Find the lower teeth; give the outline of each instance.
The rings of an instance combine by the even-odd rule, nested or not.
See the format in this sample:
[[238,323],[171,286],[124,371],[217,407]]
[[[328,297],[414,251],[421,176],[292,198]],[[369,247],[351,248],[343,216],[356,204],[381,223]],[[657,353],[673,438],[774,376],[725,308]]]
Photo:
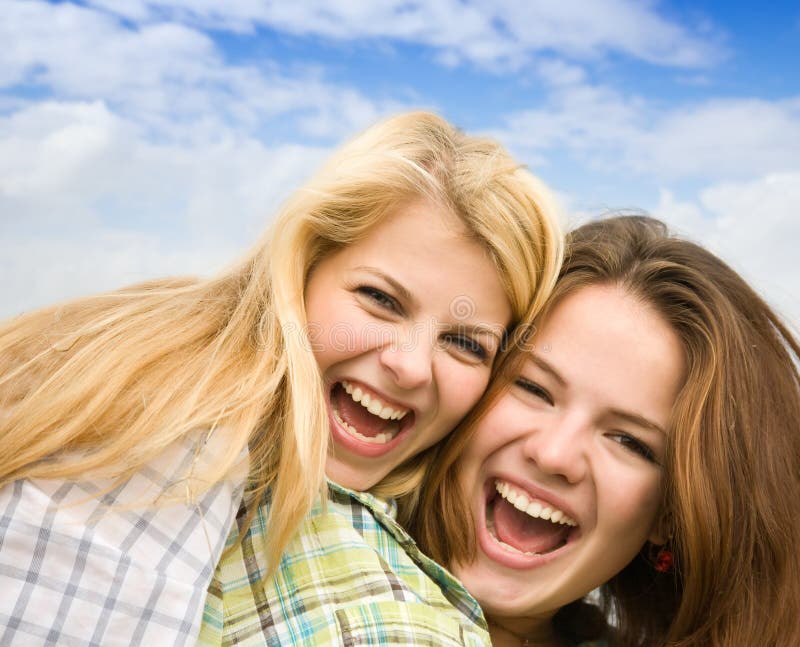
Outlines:
[[507,551],[516,554],[531,556],[538,555],[539,553],[532,552],[522,551],[500,540],[496,535],[494,531],[494,525],[488,522],[486,526],[489,533],[493,540],[500,546]]
[[349,432],[352,435],[366,442],[374,444],[385,444],[392,440],[395,434],[391,432],[380,433],[373,437],[366,436],[361,434],[352,426],[342,419],[338,411],[334,408],[333,410],[334,416],[341,426]]
[[493,516],[494,510],[493,504],[488,504],[486,516],[486,527],[493,540],[505,550],[510,553],[528,556],[536,556],[545,555],[557,550],[567,544],[563,540],[552,548],[542,552],[533,552],[523,551],[500,540],[495,533],[494,522]]

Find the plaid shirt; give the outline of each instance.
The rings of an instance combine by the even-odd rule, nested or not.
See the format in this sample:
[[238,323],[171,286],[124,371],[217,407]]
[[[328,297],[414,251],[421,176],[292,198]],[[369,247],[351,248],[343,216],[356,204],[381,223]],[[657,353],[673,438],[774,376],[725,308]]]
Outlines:
[[205,593],[241,499],[241,489],[235,481],[219,483],[191,504],[142,505],[159,494],[184,488],[174,475],[187,475],[204,447],[213,453],[213,444],[194,438],[180,442],[121,486],[105,481],[20,480],[0,489],[0,645],[119,646],[194,646],[200,627]]
[[366,493],[356,493],[330,483],[326,514],[319,503],[304,520],[298,534],[288,547],[274,576],[262,582],[263,564],[260,550],[268,526],[269,500],[264,502],[249,527],[243,527],[246,513],[242,507],[227,543],[231,550],[226,552],[214,575],[207,599],[199,643],[206,646],[231,645],[306,645],[310,646],[359,645],[387,645],[474,646],[490,644],[487,629],[480,607],[455,578],[423,554],[393,519],[393,507]]

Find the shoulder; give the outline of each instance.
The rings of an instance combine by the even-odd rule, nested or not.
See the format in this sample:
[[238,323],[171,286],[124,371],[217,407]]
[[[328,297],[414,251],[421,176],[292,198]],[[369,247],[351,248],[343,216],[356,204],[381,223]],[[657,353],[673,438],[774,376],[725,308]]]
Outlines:
[[[227,551],[216,571],[212,609],[207,602],[203,639],[209,636],[254,636],[263,644],[290,644],[299,637],[307,645],[338,645],[342,644],[475,645],[489,644],[479,609],[471,615],[458,608],[426,570],[404,547],[409,536],[392,520],[392,503],[332,485],[327,500],[318,502],[302,522],[299,531],[286,547],[276,573],[266,579],[257,536],[268,531],[269,499],[265,500],[256,518],[241,534],[241,540]],[[255,589],[251,583],[264,582]]]
[[191,460],[194,445],[177,445],[124,483],[94,479],[71,481],[37,479],[16,481],[0,489],[0,592],[0,617],[6,618],[8,626],[0,641],[35,641],[43,635],[56,636],[59,643],[107,642],[112,636],[121,642],[148,635],[158,644],[191,645],[198,630],[202,599],[196,589],[207,587],[233,519],[241,489],[232,482],[220,483],[191,501],[161,502],[158,495],[169,489],[177,467]]

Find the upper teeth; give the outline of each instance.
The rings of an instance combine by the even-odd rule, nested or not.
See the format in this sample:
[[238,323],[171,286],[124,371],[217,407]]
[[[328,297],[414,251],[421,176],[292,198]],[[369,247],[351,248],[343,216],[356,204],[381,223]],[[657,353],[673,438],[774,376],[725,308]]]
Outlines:
[[354,401],[359,403],[367,409],[372,414],[384,419],[400,420],[408,413],[408,409],[395,409],[385,404],[375,396],[365,392],[359,387],[355,387],[348,382],[342,380],[342,385],[344,389],[351,397]]
[[496,483],[496,489],[500,495],[516,508],[535,518],[543,519],[554,523],[571,526],[576,526],[577,524],[574,520],[559,509],[545,503],[531,499],[523,492],[514,488],[513,486],[506,482],[497,480]]

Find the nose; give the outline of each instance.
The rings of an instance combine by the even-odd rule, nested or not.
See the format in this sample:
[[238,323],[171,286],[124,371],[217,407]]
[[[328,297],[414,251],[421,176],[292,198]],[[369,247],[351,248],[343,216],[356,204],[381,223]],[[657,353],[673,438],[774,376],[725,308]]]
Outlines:
[[584,417],[574,413],[553,414],[554,415],[529,434],[525,441],[523,450],[527,459],[533,462],[545,474],[561,478],[572,484],[579,483],[586,475],[590,450],[591,428],[589,421]]
[[403,339],[395,339],[381,348],[379,352],[381,364],[398,386],[404,389],[413,389],[430,384],[433,378],[433,347],[425,334],[421,334],[418,327],[405,332]]

